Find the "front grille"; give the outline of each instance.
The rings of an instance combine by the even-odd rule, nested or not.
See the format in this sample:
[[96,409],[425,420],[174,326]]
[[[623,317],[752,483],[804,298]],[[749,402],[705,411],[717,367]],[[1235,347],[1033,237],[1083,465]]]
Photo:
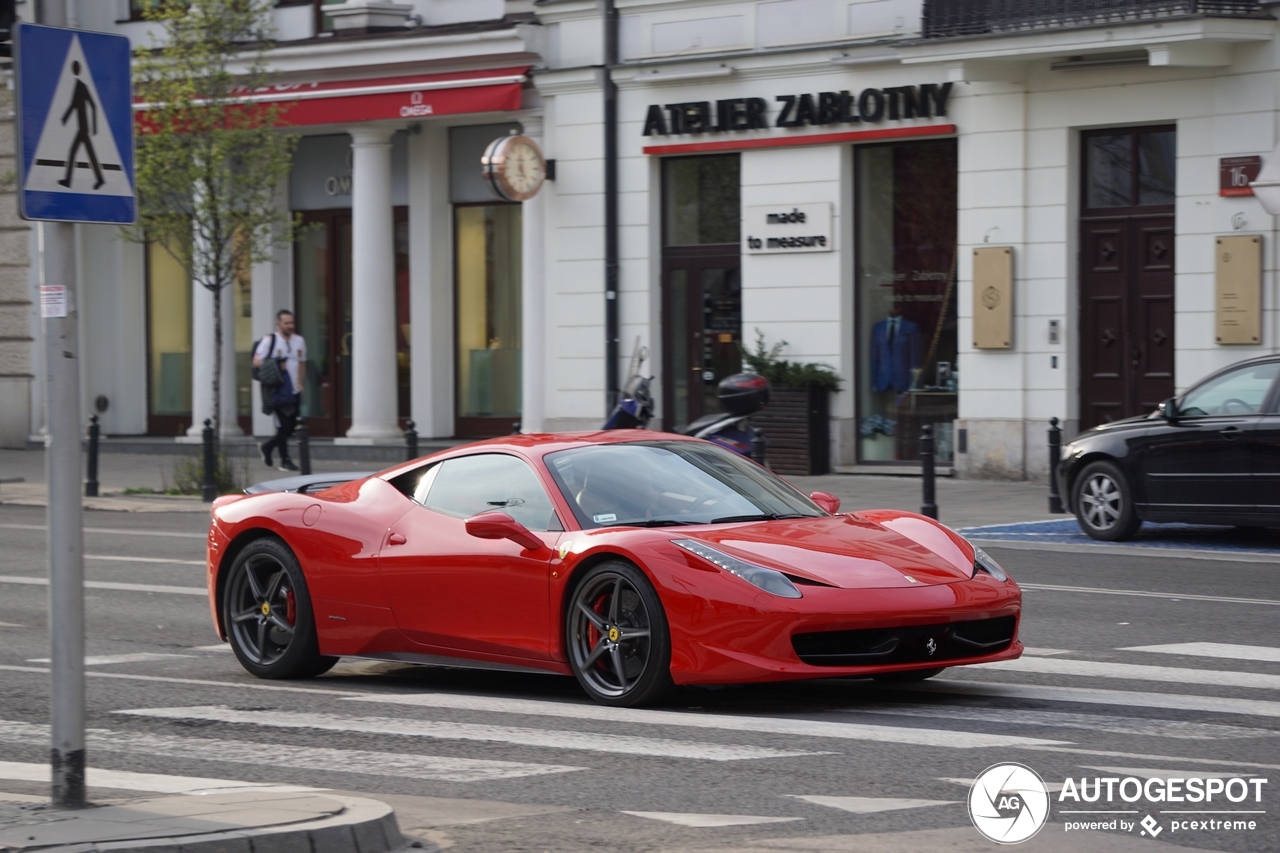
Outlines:
[[[986,619],[933,625],[795,634],[792,639],[793,648],[802,662],[816,666],[866,666],[941,661],[992,654],[1007,649],[1013,640],[1017,620],[1013,615]],[[930,654],[930,640],[934,648]]]

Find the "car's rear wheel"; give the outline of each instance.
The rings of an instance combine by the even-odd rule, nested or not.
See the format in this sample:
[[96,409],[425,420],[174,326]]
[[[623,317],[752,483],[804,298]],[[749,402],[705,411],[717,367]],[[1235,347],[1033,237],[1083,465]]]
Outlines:
[[246,670],[257,677],[277,679],[306,678],[321,674],[336,664],[338,658],[320,655],[309,594],[301,568],[294,554],[281,540],[271,537],[256,540],[245,547],[237,556],[227,576],[223,597],[223,622],[233,651]]
[[1118,465],[1106,460],[1090,463],[1076,479],[1072,504],[1081,528],[1092,538],[1104,541],[1117,541],[1132,538],[1142,523],[1135,510],[1130,485]]
[[873,676],[874,680],[890,683],[909,683],[922,681],[933,677],[944,671],[945,667],[931,669],[900,671]]
[[644,574],[633,565],[620,561],[607,561],[588,570],[573,592],[566,619],[566,639],[571,665],[580,685],[596,701],[605,705],[630,707],[655,700],[670,687],[670,639],[665,615],[658,595]]

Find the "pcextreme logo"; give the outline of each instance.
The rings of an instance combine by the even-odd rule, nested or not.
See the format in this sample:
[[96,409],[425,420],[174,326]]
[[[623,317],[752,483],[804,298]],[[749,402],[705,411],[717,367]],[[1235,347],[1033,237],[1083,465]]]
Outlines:
[[[1262,806],[1263,790],[1269,780],[1249,774],[1212,774],[1197,775],[1133,770],[1135,775],[1065,778],[1057,798],[1064,831],[1120,831],[1155,839],[1168,829],[1170,835],[1192,833],[1199,836],[1256,831],[1266,811]],[[971,820],[982,835],[1000,844],[1016,844],[1034,837],[1048,821],[1050,809],[1049,787],[1035,771],[1019,763],[1001,763],[985,769],[974,781],[967,801]]]

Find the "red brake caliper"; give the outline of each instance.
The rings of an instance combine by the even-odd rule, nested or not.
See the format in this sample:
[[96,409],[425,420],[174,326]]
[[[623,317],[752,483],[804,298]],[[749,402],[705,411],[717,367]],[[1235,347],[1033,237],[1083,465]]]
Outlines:
[[296,620],[296,600],[294,592],[291,588],[285,588],[286,610],[285,620],[292,625]]

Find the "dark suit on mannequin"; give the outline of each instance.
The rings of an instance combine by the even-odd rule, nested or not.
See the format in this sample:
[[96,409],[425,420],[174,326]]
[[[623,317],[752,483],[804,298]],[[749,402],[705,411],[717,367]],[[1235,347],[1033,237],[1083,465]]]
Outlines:
[[919,365],[921,356],[919,326],[901,315],[895,309],[890,316],[874,325],[871,334],[871,378],[873,390],[877,392],[893,391],[902,392],[909,390],[913,385],[914,371]]

